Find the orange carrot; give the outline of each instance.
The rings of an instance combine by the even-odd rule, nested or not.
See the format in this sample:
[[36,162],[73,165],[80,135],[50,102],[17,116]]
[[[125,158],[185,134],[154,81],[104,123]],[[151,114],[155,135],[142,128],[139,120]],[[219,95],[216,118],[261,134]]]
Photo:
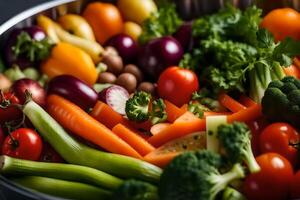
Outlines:
[[169,122],[173,122],[179,117],[186,112],[180,108],[177,107],[177,106],[170,102],[166,100],[164,100],[165,106],[166,106],[165,110],[167,114],[167,119]]
[[180,108],[184,113],[188,111],[188,104],[183,104],[185,105],[181,106],[181,108]]
[[300,78],[300,72],[299,68],[295,65],[292,65],[288,67],[283,67],[284,73],[288,76],[292,76],[296,78]]
[[191,113],[187,112],[181,116],[171,125],[167,127],[160,132],[153,136],[149,138],[148,142],[149,142],[156,147],[158,147],[166,143],[167,142],[172,140],[186,135],[193,132],[205,130],[205,119],[200,119]]
[[57,95],[51,95],[47,97],[48,113],[56,120],[65,128],[75,134],[103,148],[111,152],[125,155],[137,158],[141,158],[141,156],[129,145],[116,135],[109,129],[104,125],[97,121],[76,105],[65,99]]
[[246,107],[241,104],[228,95],[224,93],[223,93],[219,95],[219,100],[220,104],[227,108],[228,109],[233,112],[237,112],[241,110],[246,109]]
[[241,95],[239,101],[244,105],[247,107],[250,107],[256,105],[257,103],[247,96],[245,95]]
[[176,156],[180,154],[179,152],[172,152],[161,154],[156,154],[156,152],[155,151],[148,154],[146,155],[143,160],[150,163],[162,168],[164,167],[172,161]]
[[140,154],[143,156],[153,151],[155,148],[144,139],[137,133],[135,133],[132,129],[128,128],[122,124],[117,124],[112,130],[113,132],[130,145]]
[[106,126],[111,129],[116,125],[123,122],[124,120],[123,116],[118,113],[115,111],[108,105],[100,101],[98,101],[94,107],[90,115],[98,121]]
[[160,132],[167,127],[171,125],[170,123],[160,123],[153,125],[150,130],[151,134],[154,135],[158,134]]
[[239,121],[246,122],[254,120],[262,116],[261,107],[261,105],[259,104],[255,104],[257,105],[254,105],[245,109],[238,111],[240,112],[233,113],[233,114],[228,116],[227,119],[228,123],[231,123],[235,121]]
[[204,118],[208,116],[212,116],[223,115],[229,115],[233,113],[229,112],[220,112],[206,111],[206,113],[205,111],[203,115],[204,117]]
[[297,66],[299,69],[300,67],[300,61],[298,57],[295,57],[293,60],[293,64]]

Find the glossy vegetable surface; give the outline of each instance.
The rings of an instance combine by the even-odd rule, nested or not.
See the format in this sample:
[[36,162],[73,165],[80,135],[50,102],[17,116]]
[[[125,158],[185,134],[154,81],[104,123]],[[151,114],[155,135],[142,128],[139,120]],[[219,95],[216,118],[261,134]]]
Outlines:
[[88,110],[88,109],[93,107],[96,103],[98,98],[98,95],[95,90],[79,79],[73,76],[69,75],[62,75],[54,78],[49,82],[47,90],[48,94],[56,94],[61,96],[73,102],[84,110]]

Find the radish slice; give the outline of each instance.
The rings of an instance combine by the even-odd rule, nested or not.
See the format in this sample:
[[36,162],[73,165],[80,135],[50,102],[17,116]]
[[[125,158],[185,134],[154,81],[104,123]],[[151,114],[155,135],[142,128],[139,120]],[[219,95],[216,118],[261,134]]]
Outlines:
[[114,85],[105,89],[99,93],[99,99],[104,102],[108,104],[112,109],[122,115],[124,115],[126,114],[125,110],[126,102],[129,98],[129,94],[126,89],[120,86]]

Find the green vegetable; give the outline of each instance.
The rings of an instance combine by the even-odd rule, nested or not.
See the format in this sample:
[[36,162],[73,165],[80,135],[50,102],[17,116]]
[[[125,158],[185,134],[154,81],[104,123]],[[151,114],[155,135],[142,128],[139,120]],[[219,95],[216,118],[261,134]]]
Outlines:
[[49,178],[34,176],[24,176],[26,177],[11,178],[12,181],[18,184],[36,191],[64,198],[76,200],[107,200],[111,199],[111,192],[97,187],[82,183],[80,183]]
[[267,89],[264,94],[262,101],[262,112],[269,120],[274,121],[280,121],[280,122],[284,121],[288,122],[294,126],[299,128],[300,110],[300,80],[293,77],[288,76],[280,80],[274,81],[270,83]]
[[23,70],[24,75],[28,78],[34,80],[38,80],[40,78],[40,74],[38,70],[35,68],[27,68]]
[[15,65],[16,66],[13,66],[5,71],[4,70],[4,75],[9,79],[14,82],[14,81],[24,78],[26,78],[25,74],[21,71],[19,67]]
[[238,191],[230,187],[227,187],[224,191],[222,196],[222,200],[246,200],[246,197]]
[[95,169],[93,168],[76,165],[55,163],[47,163],[31,161],[14,158],[7,156],[0,156],[0,162],[2,165],[0,169],[1,174],[19,175],[28,176],[39,176],[66,180],[86,183],[104,188],[111,189],[115,189],[119,187],[123,182],[122,180],[111,175]]
[[193,26],[193,36],[201,38],[199,46],[192,57],[196,57],[195,61],[197,62],[196,66],[202,66],[203,70],[200,70],[200,80],[204,80],[209,83],[215,92],[224,91],[232,91],[247,92],[246,86],[250,84],[249,94],[252,99],[260,103],[268,84],[273,80],[277,80],[284,77],[284,73],[282,67],[288,67],[292,62],[292,57],[300,54],[300,41],[294,41],[290,38],[276,44],[271,33],[263,29],[259,29],[261,10],[253,6],[248,8],[244,12],[231,6],[227,6],[226,8],[215,14],[204,17],[196,20]]
[[159,123],[163,122],[167,120],[167,114],[165,110],[166,107],[163,100],[160,98],[158,99],[153,101],[152,104],[152,109],[150,113],[150,120],[153,125]]
[[98,93],[107,88],[112,86],[112,84],[107,83],[103,84],[97,83],[93,85],[93,89]]
[[206,107],[210,110],[212,111],[219,112],[226,111],[226,108],[225,108],[221,105],[217,99],[217,97],[218,95],[211,92],[212,90],[213,89],[209,90],[206,88],[202,88],[202,89],[198,91],[193,93],[192,96],[192,100],[196,100],[197,101],[201,104]]
[[251,173],[254,173],[260,171],[260,167],[256,161],[251,148],[251,134],[250,130],[246,124],[244,123],[239,122],[235,122],[231,124],[220,125],[218,128],[217,133],[217,134],[219,141],[224,149],[226,153],[226,158],[233,164],[237,163],[244,162],[246,163]]
[[133,97],[129,98],[126,103],[125,110],[127,116],[129,120],[140,122],[148,120],[149,116],[149,104],[151,99],[151,95],[145,92],[141,91],[134,93]]
[[157,187],[154,186],[148,183],[131,179],[133,180],[128,180],[123,183],[114,193],[113,196],[113,200],[158,200],[159,198],[158,199]]
[[164,0],[160,0],[158,6],[159,8],[157,12],[152,13],[150,17],[143,22],[142,27],[143,32],[139,38],[139,43],[144,44],[151,40],[155,38],[158,38],[164,36],[171,35],[176,32],[179,27],[182,23],[182,21],[177,14],[175,5],[172,1]]
[[200,118],[204,118],[203,117],[205,111],[210,111],[210,109],[203,105],[198,102],[190,101],[188,105],[188,111],[189,111],[195,115]]
[[223,115],[220,115],[216,116],[207,116],[206,119],[206,134],[207,132],[206,143],[207,149],[216,153],[218,153],[220,149],[220,147],[217,132],[219,126],[227,123],[227,116]]
[[180,155],[175,158],[165,169],[161,177],[159,185],[159,196],[161,200],[195,200],[200,199],[211,200],[215,199],[216,195],[220,192],[225,189],[230,182],[236,179],[244,178],[244,172],[242,167],[238,164],[234,165],[231,170],[223,174],[219,173],[219,168],[222,166],[223,162],[222,158],[217,154],[207,150],[203,150],[196,152],[188,152]]
[[157,182],[162,172],[160,168],[146,162],[133,158],[121,155],[102,152],[86,146],[78,142],[67,133],[49,114],[33,101],[29,101],[25,106],[23,110],[24,113],[29,119],[43,138],[69,163],[91,167],[114,175],[126,178],[135,178],[153,182]]
[[48,38],[42,39],[44,40],[37,41],[31,38],[29,34],[25,32],[21,32],[18,36],[17,39],[16,44],[13,48],[13,50],[14,54],[18,57],[20,55],[24,55],[32,62],[36,61],[40,61],[46,59],[50,54],[53,44]]

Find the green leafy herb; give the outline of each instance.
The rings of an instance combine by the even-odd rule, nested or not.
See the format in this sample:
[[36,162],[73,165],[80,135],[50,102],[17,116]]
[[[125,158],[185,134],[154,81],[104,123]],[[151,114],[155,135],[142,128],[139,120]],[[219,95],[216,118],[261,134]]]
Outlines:
[[166,107],[163,100],[160,98],[158,99],[153,101],[152,104],[152,110],[150,114],[150,118],[151,122],[153,125],[159,123],[166,121],[167,117],[167,114],[165,110]]
[[143,32],[141,36],[139,37],[139,41],[142,45],[153,39],[156,38],[168,35],[172,35],[178,28],[182,23],[182,21],[177,14],[175,4],[172,2],[164,0],[159,2],[159,8],[157,12],[153,13],[152,14],[148,19],[146,19],[142,26]]

